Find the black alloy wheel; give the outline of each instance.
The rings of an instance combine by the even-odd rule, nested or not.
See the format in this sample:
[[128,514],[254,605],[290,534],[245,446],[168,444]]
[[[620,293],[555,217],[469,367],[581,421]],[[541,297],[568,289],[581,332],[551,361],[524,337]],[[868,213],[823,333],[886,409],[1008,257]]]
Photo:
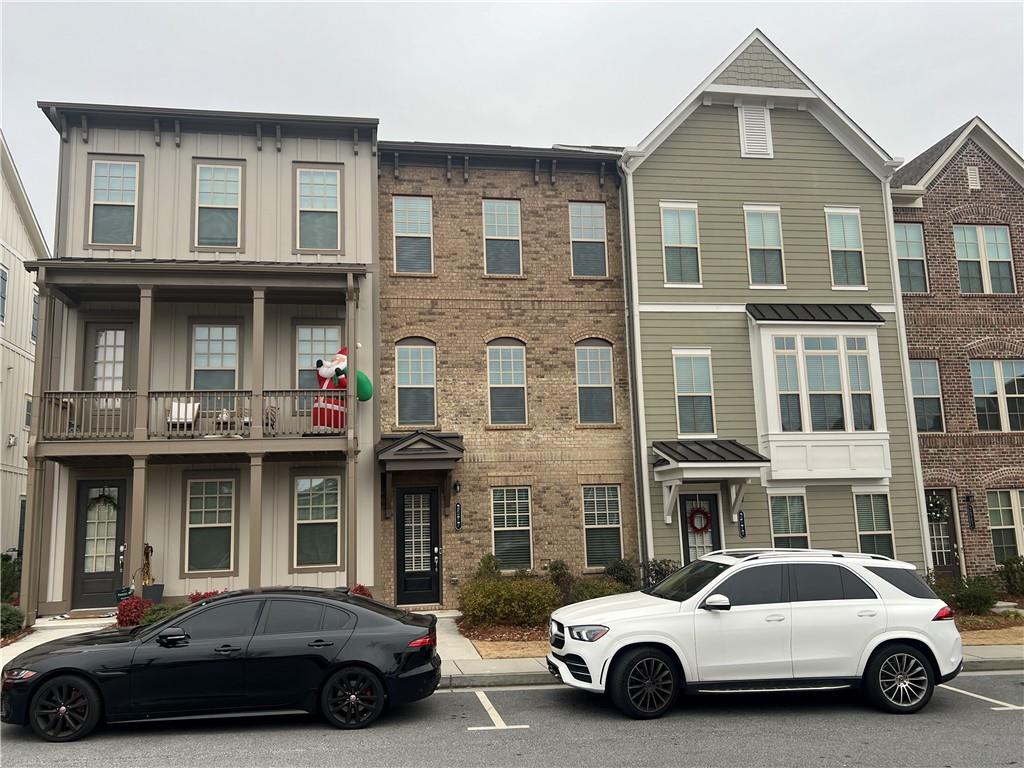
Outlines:
[[321,696],[321,708],[328,721],[337,728],[346,729],[356,729],[366,727],[376,720],[383,710],[385,702],[384,689],[377,675],[371,671],[360,667],[347,667],[336,672],[326,681]]
[[660,650],[653,648],[640,648],[624,656],[617,664],[610,678],[612,699],[618,708],[626,714],[637,719],[650,719],[662,716],[674,703],[680,688],[679,676],[673,660]]
[[34,695],[30,703],[29,718],[32,730],[43,739],[52,742],[68,742],[82,738],[94,729],[100,718],[100,697],[95,687],[85,679],[76,676],[64,675],[45,681]]

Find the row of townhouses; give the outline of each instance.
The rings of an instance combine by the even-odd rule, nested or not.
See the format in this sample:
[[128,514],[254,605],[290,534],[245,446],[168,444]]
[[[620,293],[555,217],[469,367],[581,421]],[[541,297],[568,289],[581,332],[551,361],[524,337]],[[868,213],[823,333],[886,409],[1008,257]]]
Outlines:
[[[366,585],[380,598],[406,606],[452,606],[482,555],[494,553],[504,569],[540,572],[560,558],[578,573],[597,572],[616,558],[688,560],[721,547],[820,547],[880,553],[953,574],[990,572],[1024,542],[1024,160],[977,118],[902,167],[761,33],[756,30],[636,147],[526,147],[382,141],[374,119],[40,103],[61,140],[54,258],[38,245],[12,245],[35,278],[37,351],[28,442],[23,544],[4,502],[4,546],[24,548],[23,603],[30,616],[110,606],[117,588],[151,574],[169,600],[192,592],[270,584]],[[373,381],[372,398],[361,392],[356,370]]]

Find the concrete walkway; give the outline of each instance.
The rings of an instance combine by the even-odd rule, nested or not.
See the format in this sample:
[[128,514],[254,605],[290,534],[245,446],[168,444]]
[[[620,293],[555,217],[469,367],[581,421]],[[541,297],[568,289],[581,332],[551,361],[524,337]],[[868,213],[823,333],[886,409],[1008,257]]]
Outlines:
[[43,643],[81,633],[89,632],[112,626],[115,622],[115,618],[66,619],[62,620],[51,617],[43,617],[36,622],[31,633],[11,644],[0,649],[0,662],[5,664],[19,654]]

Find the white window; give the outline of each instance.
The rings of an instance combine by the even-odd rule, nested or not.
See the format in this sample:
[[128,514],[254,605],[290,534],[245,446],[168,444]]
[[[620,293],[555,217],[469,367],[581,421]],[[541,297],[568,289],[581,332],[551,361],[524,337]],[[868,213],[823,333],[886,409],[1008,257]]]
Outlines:
[[585,564],[588,568],[606,566],[613,561],[622,557],[620,490],[618,485],[584,485],[583,490],[583,505],[585,536]]
[[123,245],[132,246],[137,244],[137,221],[139,161],[94,160],[92,164],[91,199],[89,218],[89,243],[97,245]]
[[489,416],[491,425],[526,425],[527,421],[525,360],[525,345],[518,340],[509,338],[493,340],[488,346]]
[[212,479],[188,480],[187,485],[188,500],[187,505],[186,568],[188,573],[232,571],[234,567],[235,485],[234,479]]
[[665,281],[666,286],[693,287],[701,287],[701,271],[699,249],[698,218],[698,209],[696,203],[663,202],[660,204]]
[[24,421],[24,428],[29,429],[31,428],[33,413],[33,402],[31,394],[26,394]]
[[738,110],[741,156],[755,158],[773,158],[773,151],[770,112],[767,106],[741,105]]
[[436,423],[436,351],[433,343],[424,338],[408,338],[397,343],[396,350],[397,424],[403,426],[428,426]]
[[[92,391],[116,392],[124,389],[125,360],[127,332],[125,328],[100,328],[95,331],[93,348],[92,379]],[[112,408],[114,403],[119,401],[110,400],[105,402],[110,403]]]
[[1024,527],[1022,527],[1022,510],[1024,510],[1024,490],[993,490],[987,492],[987,502],[995,560],[998,564],[1019,556],[1021,543],[1024,539]]
[[846,359],[853,427],[857,431],[874,431],[874,420],[867,340],[863,337],[846,337]]
[[785,287],[785,283],[781,223],[781,210],[779,206],[744,205],[744,210],[749,274],[751,287]]
[[843,392],[841,358],[837,337],[806,337],[804,341],[805,359],[811,427],[812,431],[845,431],[846,425]]
[[855,514],[860,548],[861,552],[894,557],[894,545],[888,494],[884,493],[855,493]]
[[715,425],[711,360],[710,350],[673,350],[673,365],[678,434],[682,436],[699,435],[706,436],[715,434]]
[[492,505],[493,550],[503,570],[532,569],[531,500],[529,487],[497,487],[491,489]]
[[776,383],[778,392],[781,427],[783,432],[799,432],[803,430],[800,377],[798,372],[799,364],[799,357],[796,338],[791,336],[774,337],[776,376]]
[[578,393],[578,412],[580,424],[614,424],[614,399],[612,365],[612,346],[606,341],[599,339],[586,339],[576,344],[576,369]]
[[240,247],[242,190],[241,179],[242,167],[237,165],[196,164],[196,182],[197,186],[194,242],[197,247],[216,249],[236,249]]
[[296,218],[297,246],[299,250],[320,252],[340,250],[341,217],[340,198],[341,171],[337,169],[325,168],[296,168],[297,195]]
[[801,495],[771,495],[769,498],[771,527],[774,547],[783,548],[809,548],[809,541],[805,497]]
[[601,203],[592,203],[574,202],[569,204],[572,266],[573,276],[603,277],[607,275],[605,205]]
[[339,476],[317,475],[296,477],[294,492],[295,523],[294,542],[294,564],[295,568],[320,567],[336,567],[340,565],[340,545],[341,481]]
[[313,325],[301,324],[296,327],[296,388],[301,389],[318,389],[317,361],[332,360],[341,347],[341,325]]
[[1015,284],[1009,230],[1007,226],[989,226],[955,225],[954,230],[954,242],[959,274],[960,290],[962,294],[981,293],[1015,293]]
[[860,214],[859,209],[825,208],[827,237],[830,255],[833,288],[866,288]]
[[200,325],[193,325],[192,354],[192,390],[234,390],[237,386],[238,356],[238,325]]
[[902,293],[926,293],[928,289],[925,252],[923,238],[923,228],[921,224],[911,223],[895,223],[895,240],[901,289]]
[[938,360],[910,360],[912,390],[917,430],[921,432],[942,432],[944,428],[943,413],[941,397],[941,387]]
[[981,190],[981,184],[979,172],[979,168],[976,166],[966,166],[966,173],[969,191]]
[[982,431],[1024,431],[1024,360],[970,360],[970,366],[975,407],[978,429]]
[[431,273],[433,269],[432,228],[432,198],[426,197],[395,196],[393,200],[394,234],[394,271],[402,273]]
[[485,250],[485,272],[489,275],[522,275],[520,208],[520,202],[516,200],[501,200],[485,199],[483,203]]

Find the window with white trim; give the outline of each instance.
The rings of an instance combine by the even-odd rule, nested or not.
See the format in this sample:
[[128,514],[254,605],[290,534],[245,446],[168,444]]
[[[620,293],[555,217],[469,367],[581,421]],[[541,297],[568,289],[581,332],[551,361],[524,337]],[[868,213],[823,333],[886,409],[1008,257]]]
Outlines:
[[89,225],[89,243],[97,245],[137,245],[138,178],[140,165],[139,161],[117,161],[96,159],[92,161],[90,218]]
[[800,383],[797,344],[796,338],[791,336],[774,337],[776,372],[781,428],[783,432],[799,432],[803,430]]
[[238,325],[219,325],[197,324],[193,327],[192,352],[192,390],[233,390],[237,388],[238,359]]
[[986,493],[995,562],[1001,563],[1020,555],[1020,545],[1024,538],[1024,527],[1022,527],[1022,511],[1024,511],[1024,490],[991,490]]
[[341,325],[301,324],[296,326],[296,385],[298,389],[319,389],[317,376],[317,361],[332,360],[341,346]]
[[744,210],[750,282],[751,286],[785,287],[781,223],[781,211],[779,206],[761,206],[745,205]]
[[741,153],[741,157],[760,158],[773,158],[773,151],[770,112],[767,106],[759,105],[740,105],[738,109],[738,113]]
[[394,271],[401,273],[433,273],[432,225],[432,198],[419,196],[394,196],[393,201],[394,251]]
[[242,192],[241,181],[242,168],[238,165],[200,164],[196,164],[196,183],[197,187],[194,242],[197,247],[214,249],[219,248],[237,249],[240,245]]
[[27,393],[25,403],[24,428],[29,429],[31,428],[33,413],[33,400],[31,395]]
[[869,359],[867,351],[867,340],[863,337],[846,337],[847,363],[847,370],[854,429],[858,431],[874,431],[874,419],[869,368]]
[[715,435],[715,426],[711,356],[709,351],[694,352],[676,349],[673,353],[673,365],[678,435]]
[[502,570],[532,569],[531,499],[529,487],[496,487],[491,489],[493,541],[493,550]]
[[340,251],[341,215],[340,201],[341,171],[335,168],[311,167],[307,168],[297,167],[296,172],[297,196],[296,215],[297,249],[311,251]]
[[522,275],[520,200],[508,200],[485,199],[483,203],[485,249],[485,273],[489,275]]
[[397,424],[401,426],[416,426],[433,425],[436,421],[436,349],[433,343],[423,338],[408,338],[397,342],[396,349]]
[[1024,360],[970,360],[970,366],[973,392],[978,429],[982,431],[1024,431]]
[[809,548],[809,543],[805,497],[801,495],[771,495],[769,498],[771,526],[774,547],[785,548]]
[[618,485],[583,485],[583,504],[585,539],[585,565],[589,568],[606,566],[611,562],[622,557],[620,490]]
[[860,552],[894,557],[894,544],[888,493],[855,493],[855,508]]
[[938,360],[910,360],[910,366],[913,397],[917,431],[922,432],[944,432],[943,412],[941,397],[941,387]]
[[697,203],[674,203],[662,202],[660,206],[665,280],[667,285],[700,287],[701,283],[701,273],[699,249],[698,218]]
[[923,237],[923,226],[918,223],[896,223],[894,227],[896,250],[901,289],[902,293],[926,293],[928,289],[926,267],[926,261]]
[[844,431],[846,427],[843,393],[841,358],[836,337],[804,337],[805,360],[811,427],[811,431]]
[[578,342],[575,349],[578,396],[578,412],[580,424],[614,424],[614,401],[612,363],[612,345],[603,339],[586,339]]
[[295,477],[294,496],[295,522],[293,563],[295,568],[318,567],[335,567],[340,565],[341,476],[321,475]]
[[234,569],[235,479],[227,478],[187,480],[187,491],[186,572],[192,573],[229,571]]
[[832,284],[834,288],[866,287],[860,215],[859,209],[825,209],[827,224],[827,235],[832,275]]
[[954,225],[954,243],[959,275],[961,294],[986,293],[1015,293],[1015,282],[1008,226],[997,226]]
[[607,277],[605,204],[601,203],[569,202],[572,272],[573,276]]
[[525,346],[519,339],[503,338],[491,341],[487,347],[488,367],[489,403],[490,425],[526,425],[527,421],[525,358]]

